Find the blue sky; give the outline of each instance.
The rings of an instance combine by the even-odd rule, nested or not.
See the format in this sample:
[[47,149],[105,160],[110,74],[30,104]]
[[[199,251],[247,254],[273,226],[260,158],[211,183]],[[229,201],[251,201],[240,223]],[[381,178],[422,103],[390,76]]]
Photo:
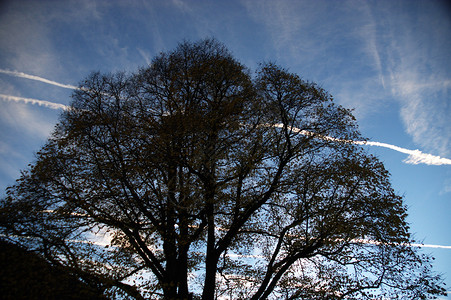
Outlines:
[[[220,1],[182,0],[140,1],[136,0],[84,1],[15,1],[1,1],[0,9],[0,195],[34,159],[34,154],[43,144],[57,122],[61,108],[30,100],[35,99],[66,105],[70,103],[71,88],[54,84],[76,85],[91,72],[135,71],[138,67],[146,65],[159,52],[173,49],[180,41],[214,37],[224,43],[242,63],[255,70],[259,62],[273,61],[299,74],[305,79],[314,81],[331,93],[339,104],[354,109],[362,134],[371,140],[429,154],[425,159],[383,147],[365,146],[382,160],[391,173],[394,188],[404,196],[409,209],[409,221],[416,238],[428,245],[451,246],[451,134],[451,5],[443,1],[332,1],[244,0]],[[451,286],[451,248],[425,247],[424,251],[436,256],[435,269],[445,274],[447,285]],[[44,83],[40,78],[51,80]]]

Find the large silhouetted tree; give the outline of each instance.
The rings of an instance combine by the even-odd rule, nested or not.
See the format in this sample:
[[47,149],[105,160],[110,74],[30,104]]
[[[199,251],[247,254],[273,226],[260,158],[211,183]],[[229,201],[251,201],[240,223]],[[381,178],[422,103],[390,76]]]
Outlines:
[[262,299],[321,299],[370,298],[384,295],[417,298],[433,297],[444,292],[440,278],[432,273],[429,260],[412,247],[402,199],[393,191],[382,163],[351,141],[360,138],[352,112],[335,104],[331,96],[321,88],[273,64],[263,64],[254,77],[216,40],[205,40],[195,43],[183,42],[175,50],[159,54],[149,66],[131,75],[120,73],[110,75],[94,74],[81,83],[74,95],[71,108],[64,112],[51,138],[37,155],[37,159],[9,191],[1,206],[3,236],[41,252],[49,262],[63,267],[85,282],[103,288],[106,295],[136,298],[189,299],[193,298]]

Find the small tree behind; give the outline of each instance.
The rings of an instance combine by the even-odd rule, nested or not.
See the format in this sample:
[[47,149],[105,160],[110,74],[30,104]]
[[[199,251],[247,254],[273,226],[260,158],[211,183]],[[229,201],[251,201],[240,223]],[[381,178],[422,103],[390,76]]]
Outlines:
[[235,299],[334,299],[402,295],[409,298],[426,298],[445,293],[440,279],[431,272],[428,257],[419,255],[412,246],[406,222],[406,209],[400,197],[394,193],[382,163],[351,142],[360,137],[350,111],[334,104],[331,96],[321,88],[273,64],[263,64],[254,78],[223,46],[212,39],[196,43],[182,43],[175,50],[158,55],[149,66],[133,74],[91,75],[74,94],[71,108],[64,113],[52,136],[37,156],[37,160],[9,190],[1,208],[1,220],[6,236],[41,252],[52,264],[61,265],[86,282],[101,286],[107,295],[125,295],[132,298],[190,299],[194,296],[209,299],[228,297]]
[[87,285],[79,281],[77,277],[71,275],[65,272],[64,268],[50,266],[40,255],[29,252],[22,248],[4,241],[0,241],[0,260],[1,264],[0,275],[0,289],[1,299],[6,300],[15,300],[19,299],[36,300],[46,299],[51,300],[58,300],[62,299],[73,300],[105,300],[106,298],[102,296],[102,292],[97,291],[96,287]]

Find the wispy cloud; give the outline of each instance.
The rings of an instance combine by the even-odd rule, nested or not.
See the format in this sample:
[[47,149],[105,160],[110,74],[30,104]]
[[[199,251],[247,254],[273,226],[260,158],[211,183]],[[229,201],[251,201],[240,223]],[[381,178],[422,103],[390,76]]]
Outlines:
[[34,75],[27,74],[22,72],[0,69],[0,73],[1,73],[17,77],[38,81],[52,85],[68,89],[78,89],[78,87],[73,85],[65,84],[64,84]]
[[444,181],[444,185],[441,191],[440,190],[440,195],[445,195],[443,194],[451,193],[451,178],[446,178]]
[[137,50],[139,53],[144,59],[147,65],[150,65],[152,60],[151,57],[151,53],[150,55],[149,51],[144,50],[138,47]]
[[[322,54],[330,43],[322,43],[321,38],[324,37],[324,31],[328,35],[332,27],[329,23],[318,20],[315,16],[323,14],[328,7],[323,3],[297,2],[286,0],[277,1],[263,0],[258,2],[250,0],[242,0],[242,4],[247,10],[250,17],[263,25],[263,29],[267,31],[269,40],[271,41],[278,59],[283,59],[287,56],[291,61],[291,66],[297,62],[307,63]],[[321,37],[315,38],[320,33]],[[323,29],[320,31],[316,30],[319,28]]]
[[[36,148],[41,146],[43,140],[47,139],[49,135],[53,130],[60,111],[55,108],[51,109],[42,109],[38,110],[34,109],[30,106],[31,102],[27,102],[19,100],[7,99],[0,96],[1,106],[0,115],[2,134],[0,138],[8,147],[12,152],[8,153],[0,153],[0,157],[3,157],[13,163],[19,163],[17,170],[22,169],[24,161],[19,158],[16,162],[12,154],[14,152],[19,153],[33,153]],[[25,105],[19,105],[23,103]]]
[[451,34],[450,19],[439,2],[422,2],[415,6],[400,4],[374,5],[370,4],[366,5],[369,22],[373,34],[361,35],[368,45],[367,54],[377,62],[379,75],[393,98],[400,106],[400,116],[405,126],[406,132],[412,137],[414,142],[427,150],[443,156],[451,155],[451,124],[448,119],[451,112],[449,104],[449,95],[451,88],[451,74],[448,67],[450,62],[449,55],[450,40]]
[[[400,109],[399,114],[407,132],[416,144],[427,151],[448,158],[451,153],[451,130],[449,98],[451,87],[451,74],[448,67],[450,61],[448,51],[451,44],[450,20],[437,2],[422,2],[418,5],[413,6],[402,3],[370,3],[358,1],[344,1],[332,9],[323,2],[313,4],[304,2],[276,1],[259,1],[257,5],[252,1],[242,0],[249,16],[261,24],[272,43],[276,57],[283,63],[287,62],[292,68],[327,87],[341,104],[355,108],[355,113],[359,119],[382,112],[381,109]],[[327,23],[326,19],[339,21]],[[352,63],[345,58],[352,57]],[[418,160],[409,160],[411,164]]]
[[43,106],[53,109],[60,110],[58,109],[68,110],[70,107],[66,105],[58,103],[42,100],[37,99],[20,97],[8,95],[0,94],[0,98],[5,99],[3,100],[18,102],[23,102],[28,104],[32,104],[36,105]]

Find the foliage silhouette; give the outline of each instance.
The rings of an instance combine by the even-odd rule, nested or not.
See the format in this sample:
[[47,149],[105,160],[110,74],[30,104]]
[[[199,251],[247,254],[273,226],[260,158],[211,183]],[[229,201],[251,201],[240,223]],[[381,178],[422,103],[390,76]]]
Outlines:
[[38,255],[27,251],[19,246],[0,240],[0,259],[2,267],[0,269],[0,290],[1,298],[5,300],[27,299],[31,300],[36,299],[53,299],[57,300],[61,299],[76,300],[104,300],[106,299],[99,290],[80,281],[76,277],[71,275],[61,268],[50,266],[44,259]]
[[326,299],[389,297],[428,298],[445,293],[440,278],[431,271],[430,258],[420,254],[412,247],[403,200],[393,190],[383,164],[350,141],[361,138],[351,111],[333,103],[333,99],[325,90],[272,63],[262,64],[254,77],[217,41],[209,39],[195,43],[183,42],[175,50],[159,54],[148,67],[130,75],[120,73],[105,75],[94,73],[83,82],[74,94],[71,109],[64,112],[52,136],[37,156],[37,160],[9,191],[0,211],[4,234],[43,254],[51,263],[63,266],[87,282],[94,282],[112,297],[181,299],[229,297],[235,299]]

